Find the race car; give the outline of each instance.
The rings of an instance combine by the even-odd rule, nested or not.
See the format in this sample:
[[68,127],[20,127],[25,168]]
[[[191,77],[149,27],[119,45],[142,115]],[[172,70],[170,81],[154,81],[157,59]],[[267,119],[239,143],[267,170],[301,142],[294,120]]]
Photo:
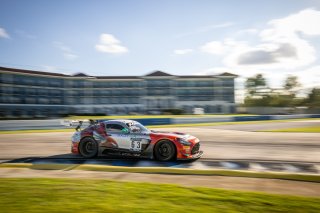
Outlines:
[[73,134],[72,139],[71,151],[75,154],[79,154],[85,158],[93,158],[97,156],[108,155],[133,156],[159,160],[160,161],[168,161],[176,159],[180,160],[185,159],[197,159],[201,157],[203,153],[200,149],[200,142],[198,138],[187,134],[176,132],[166,132],[150,130],[138,122],[133,120],[112,120],[96,122],[97,121],[90,120],[89,125],[81,131],[82,121],[80,121],[76,129],[77,131]]

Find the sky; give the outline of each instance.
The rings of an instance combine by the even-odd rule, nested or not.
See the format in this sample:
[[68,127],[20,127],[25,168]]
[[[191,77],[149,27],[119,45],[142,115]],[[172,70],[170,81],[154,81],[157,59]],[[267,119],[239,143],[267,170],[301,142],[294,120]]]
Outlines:
[[297,75],[305,90],[320,86],[320,0],[270,0],[266,1],[246,0],[163,0],[159,1],[153,0],[54,0],[0,0],[0,66],[12,67],[70,74],[81,72],[91,75],[144,75],[155,70],[159,70],[178,75],[208,75],[226,72],[237,74],[237,100],[241,100],[244,94],[243,85],[245,79],[259,73],[264,74],[270,86],[280,88],[287,75]]

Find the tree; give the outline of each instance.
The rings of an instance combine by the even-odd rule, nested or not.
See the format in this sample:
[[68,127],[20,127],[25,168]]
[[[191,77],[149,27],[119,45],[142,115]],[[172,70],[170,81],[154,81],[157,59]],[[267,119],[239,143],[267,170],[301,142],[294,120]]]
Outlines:
[[255,94],[259,93],[259,89],[264,88],[265,88],[267,84],[266,85],[266,80],[262,74],[258,74],[255,76],[247,79],[246,82],[245,86],[247,91],[250,96],[257,95]]
[[286,79],[283,86],[286,91],[291,95],[295,96],[297,91],[295,90],[298,89],[301,85],[298,80],[298,77],[296,76],[288,75]]
[[309,94],[307,99],[306,100],[306,104],[311,107],[320,107],[320,88],[313,88]]

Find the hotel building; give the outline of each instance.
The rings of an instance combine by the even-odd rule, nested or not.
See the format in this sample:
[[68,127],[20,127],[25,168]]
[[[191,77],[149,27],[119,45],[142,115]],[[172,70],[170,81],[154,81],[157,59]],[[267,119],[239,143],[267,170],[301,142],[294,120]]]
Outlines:
[[160,71],[155,71],[143,76],[91,76],[81,73],[73,75],[68,75],[56,73],[0,67],[0,91],[1,95],[0,104],[0,117],[35,117],[60,116],[70,114],[118,114],[139,113],[143,114],[148,113],[160,112],[166,109],[183,109],[185,113],[192,113],[194,108],[203,108],[205,113],[231,113],[235,111],[234,79],[238,76],[230,73],[224,73],[217,75],[173,75]]

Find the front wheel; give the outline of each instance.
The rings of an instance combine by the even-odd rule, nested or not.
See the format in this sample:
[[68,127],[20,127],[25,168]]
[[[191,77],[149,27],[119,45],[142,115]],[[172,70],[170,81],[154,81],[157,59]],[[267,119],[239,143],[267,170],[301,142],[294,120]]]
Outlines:
[[156,144],[154,152],[155,156],[156,159],[160,161],[167,161],[171,160],[175,157],[176,153],[175,145],[170,141],[164,140],[165,141],[161,141]]
[[95,157],[98,153],[98,145],[96,141],[92,138],[87,137],[82,140],[81,141],[79,145],[79,152],[83,157],[87,158],[91,158]]

